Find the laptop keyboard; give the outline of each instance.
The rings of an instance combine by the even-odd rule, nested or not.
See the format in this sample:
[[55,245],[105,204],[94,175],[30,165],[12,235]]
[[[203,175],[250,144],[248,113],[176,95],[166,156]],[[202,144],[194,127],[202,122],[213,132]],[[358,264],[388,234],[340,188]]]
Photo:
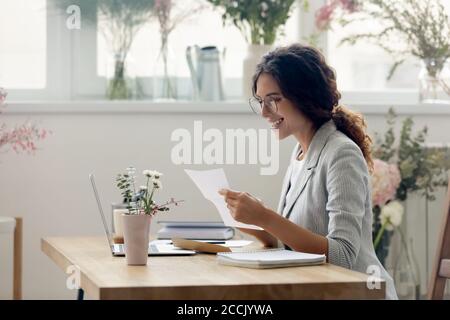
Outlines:
[[[150,246],[149,244],[148,252],[150,253],[159,252],[159,251],[156,245],[155,244],[151,244]],[[121,251],[119,252],[125,252],[125,249],[124,244],[116,244],[117,248]]]

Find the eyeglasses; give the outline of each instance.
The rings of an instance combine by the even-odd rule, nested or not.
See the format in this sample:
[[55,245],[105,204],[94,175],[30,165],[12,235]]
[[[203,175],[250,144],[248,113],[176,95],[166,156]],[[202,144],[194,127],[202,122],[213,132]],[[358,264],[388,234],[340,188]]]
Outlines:
[[272,113],[276,113],[278,110],[277,102],[279,102],[282,98],[278,96],[267,96],[262,100],[255,97],[251,97],[249,100],[249,104],[254,113],[261,115],[262,113],[263,106],[264,106]]

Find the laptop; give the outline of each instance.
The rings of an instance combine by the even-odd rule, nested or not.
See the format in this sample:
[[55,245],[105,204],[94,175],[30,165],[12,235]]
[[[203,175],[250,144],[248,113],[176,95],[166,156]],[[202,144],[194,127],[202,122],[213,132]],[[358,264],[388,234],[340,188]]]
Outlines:
[[[90,174],[89,176],[101,218],[107,238],[111,252],[113,256],[125,256],[125,248],[123,244],[115,244],[107,222],[102,207],[98,193],[95,182],[94,174]],[[176,248],[173,244],[159,244],[155,241],[149,243],[148,254],[150,256],[160,256],[183,255],[194,255],[196,252],[192,250],[188,250],[180,249]]]

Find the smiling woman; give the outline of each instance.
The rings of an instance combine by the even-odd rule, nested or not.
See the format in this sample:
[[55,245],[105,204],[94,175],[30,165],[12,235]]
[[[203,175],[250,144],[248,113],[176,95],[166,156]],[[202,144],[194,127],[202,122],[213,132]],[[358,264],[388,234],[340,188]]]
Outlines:
[[340,94],[337,89],[335,73],[327,64],[322,54],[315,48],[299,45],[278,48],[265,55],[257,67],[253,80],[253,98],[250,102],[252,107],[266,119],[281,140],[292,135],[297,141],[284,181],[277,213],[266,207],[260,200],[245,192],[221,190],[231,214],[237,221],[261,227],[265,231],[245,229],[241,230],[255,236],[267,246],[276,246],[281,242],[287,249],[316,254],[326,254],[328,262],[364,273],[376,269],[377,275],[386,281],[386,297],[390,299],[398,298],[392,280],[376,256],[372,242],[372,215],[369,179],[369,168],[373,167],[370,153],[371,139],[365,132],[365,123],[362,117],[339,105]]

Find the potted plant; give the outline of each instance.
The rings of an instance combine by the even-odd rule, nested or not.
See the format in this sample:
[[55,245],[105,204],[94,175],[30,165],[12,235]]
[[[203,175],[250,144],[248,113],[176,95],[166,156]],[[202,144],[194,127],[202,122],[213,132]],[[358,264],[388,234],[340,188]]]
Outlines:
[[359,41],[369,41],[377,45],[391,55],[395,60],[387,76],[389,80],[399,65],[403,63],[409,56],[419,59],[422,65],[422,69],[419,75],[419,99],[423,102],[438,102],[439,92],[446,94],[447,103],[450,96],[450,71],[449,67],[450,49],[450,21],[445,8],[439,0],[433,1],[414,0],[404,1],[380,0],[330,0],[316,12],[316,24],[319,29],[324,30],[330,27],[330,22],[334,20],[345,26],[355,23],[367,22],[371,24],[376,23],[376,32],[364,32],[353,34],[342,39],[341,43],[354,44]]
[[263,55],[271,49],[281,28],[289,18],[294,0],[239,0],[235,1],[221,0],[207,0],[212,4],[225,10],[222,17],[224,23],[230,22],[239,29],[248,44],[247,56],[244,61],[243,66],[243,96],[247,98],[251,95],[251,80],[257,64]]
[[161,179],[162,173],[150,170],[144,170],[143,174],[146,180],[146,184],[136,188],[136,169],[133,167],[128,167],[125,173],[117,175],[116,182],[121,193],[127,204],[127,212],[122,215],[122,221],[124,238],[125,252],[128,265],[147,265],[150,225],[152,217],[159,212],[164,212],[168,211],[170,205],[178,205],[183,201],[177,201],[172,198],[168,201],[162,204],[157,204],[154,198],[155,193],[162,188]]

